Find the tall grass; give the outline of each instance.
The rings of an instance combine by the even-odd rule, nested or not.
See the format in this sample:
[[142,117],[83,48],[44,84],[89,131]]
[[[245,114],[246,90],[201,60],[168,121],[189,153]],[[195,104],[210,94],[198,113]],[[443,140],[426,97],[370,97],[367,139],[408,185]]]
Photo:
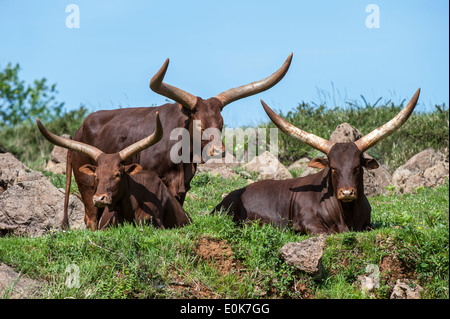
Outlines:
[[[48,161],[54,145],[45,140],[39,131],[36,124],[27,121],[15,126],[0,126],[0,148],[11,153],[28,166],[34,169],[44,169],[46,161]],[[48,123],[44,123],[48,129],[58,135],[67,134],[73,136],[76,131],[81,125],[88,113],[88,109],[81,107],[79,109],[63,113],[62,116]]]

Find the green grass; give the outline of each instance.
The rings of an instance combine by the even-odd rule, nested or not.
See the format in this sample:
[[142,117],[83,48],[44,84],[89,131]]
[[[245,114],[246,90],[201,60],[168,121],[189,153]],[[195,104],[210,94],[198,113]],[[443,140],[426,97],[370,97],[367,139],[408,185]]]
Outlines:
[[[294,268],[286,265],[280,256],[279,250],[285,243],[309,238],[295,234],[291,229],[280,230],[268,225],[253,223],[237,226],[226,216],[212,216],[208,213],[221,199],[223,194],[247,184],[244,178],[224,179],[206,174],[197,174],[184,206],[193,218],[193,223],[183,228],[163,230],[148,226],[125,225],[104,231],[57,231],[38,238],[7,236],[0,238],[0,261],[14,266],[16,270],[33,278],[45,281],[48,285],[42,292],[44,298],[306,298],[369,298],[361,292],[356,277],[366,273],[365,269],[368,264],[378,265],[382,271],[385,260],[394,260],[404,267],[403,272],[424,287],[423,298],[449,298],[448,285],[449,241],[449,184],[433,188],[420,188],[414,194],[371,197],[372,219],[375,229],[367,232],[351,232],[327,236],[323,259],[324,269],[322,277],[315,280]],[[231,262],[226,271],[222,271],[220,261],[202,257],[197,251],[199,240],[205,238],[211,241],[219,241],[223,248],[231,248],[232,256],[223,256],[223,260]],[[376,290],[374,298],[388,298],[398,276],[395,269],[389,269],[381,273],[380,288]],[[79,268],[79,288],[66,285],[72,274],[66,268],[73,264]]]

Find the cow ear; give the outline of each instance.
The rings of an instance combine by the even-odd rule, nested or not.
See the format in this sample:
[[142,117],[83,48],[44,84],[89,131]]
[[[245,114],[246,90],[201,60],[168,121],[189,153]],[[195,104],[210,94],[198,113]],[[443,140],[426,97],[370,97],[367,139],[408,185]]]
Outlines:
[[366,167],[368,169],[375,169],[379,167],[379,164],[375,159],[371,158],[367,158],[363,157],[362,162],[362,166]]
[[327,158],[323,157],[319,157],[321,158],[315,158],[309,162],[308,166],[320,169],[324,168],[328,166],[329,166],[329,162]]
[[87,164],[86,164],[79,168],[79,170],[80,172],[85,174],[91,176],[95,175],[95,172],[97,167],[93,165]]
[[125,173],[127,173],[129,175],[134,175],[141,171],[142,169],[142,167],[138,164],[135,163],[125,166]]

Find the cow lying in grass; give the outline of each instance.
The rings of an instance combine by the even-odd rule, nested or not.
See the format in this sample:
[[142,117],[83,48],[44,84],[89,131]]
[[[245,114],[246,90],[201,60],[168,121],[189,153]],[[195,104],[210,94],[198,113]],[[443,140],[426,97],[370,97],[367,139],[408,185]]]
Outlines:
[[313,159],[308,166],[324,169],[316,174],[287,180],[265,180],[254,183],[248,186],[230,193],[215,208],[212,213],[227,211],[232,216],[234,221],[240,221],[248,219],[271,223],[278,226],[283,227],[290,225],[296,232],[313,234],[322,233],[337,233],[351,230],[360,231],[370,228],[371,207],[364,193],[363,180],[363,168],[372,169],[379,167],[378,161],[364,156],[364,152],[394,132],[404,124],[414,109],[419,97],[420,88],[403,110],[387,123],[354,142],[342,143],[334,143],[302,130],[288,123],[275,113],[262,101],[262,105],[270,118],[283,132],[300,141],[324,153],[327,157]]
[[[82,153],[92,159],[97,165],[86,164],[79,168],[81,173],[94,177],[95,193],[93,197],[93,204],[97,207],[104,207],[103,214],[98,216],[98,230],[108,226],[120,224],[124,222],[147,223],[151,222],[154,226],[166,228],[171,227],[184,226],[190,222],[190,218],[179,203],[157,175],[153,171],[143,170],[139,164],[133,163],[128,165],[124,164],[127,159],[156,143],[163,137],[163,131],[158,113],[156,113],[156,123],[154,133],[116,153],[106,154],[91,145],[57,136],[49,131],[36,119],[38,127],[43,136],[53,144]],[[63,226],[68,223],[67,211],[64,212]]]

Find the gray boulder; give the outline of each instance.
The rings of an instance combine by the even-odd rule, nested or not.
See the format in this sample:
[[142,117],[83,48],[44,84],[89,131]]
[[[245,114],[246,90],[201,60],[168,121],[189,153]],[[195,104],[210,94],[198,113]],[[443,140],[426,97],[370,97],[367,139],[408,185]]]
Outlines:
[[[33,171],[24,165],[10,154],[6,154],[6,161],[0,161],[0,185],[3,185],[0,195],[0,232],[5,234],[5,232],[24,235],[39,236],[46,233],[48,230],[58,228],[62,220],[63,215],[64,197],[64,190],[57,189],[43,174]],[[69,198],[69,222],[72,228],[78,229],[84,227],[84,204],[75,196],[71,195]]]
[[392,184],[401,192],[410,193],[419,186],[428,186],[433,187],[439,184],[442,184],[449,175],[449,162],[445,155],[430,148],[429,148],[413,156],[403,165],[397,168],[392,177]]
[[37,281],[22,275],[18,273],[11,267],[5,264],[0,263],[0,299],[22,299],[41,298],[43,297],[41,291],[45,284],[43,282]]
[[7,190],[10,187],[18,182],[27,181],[39,180],[44,178],[43,174],[30,169],[17,159],[10,153],[0,153],[0,194]]
[[395,285],[391,294],[390,299],[421,299],[421,294],[423,290],[423,288],[414,281],[410,281],[398,279]]
[[318,278],[322,275],[323,266],[321,261],[325,244],[326,237],[323,235],[311,238],[298,242],[286,243],[281,249],[281,255],[282,257],[288,265],[293,266],[303,271],[316,278]]
[[[67,155],[67,149],[59,146],[55,145],[50,155],[50,160],[47,164],[45,170],[48,171],[52,172],[56,174],[65,174],[66,169]],[[62,137],[70,139],[70,135],[64,134],[63,133]]]
[[241,167],[249,172],[257,172],[259,175],[259,179],[269,179],[282,180],[292,178],[292,175],[286,167],[280,162],[276,156],[267,151],[260,155],[255,157],[248,163]]

